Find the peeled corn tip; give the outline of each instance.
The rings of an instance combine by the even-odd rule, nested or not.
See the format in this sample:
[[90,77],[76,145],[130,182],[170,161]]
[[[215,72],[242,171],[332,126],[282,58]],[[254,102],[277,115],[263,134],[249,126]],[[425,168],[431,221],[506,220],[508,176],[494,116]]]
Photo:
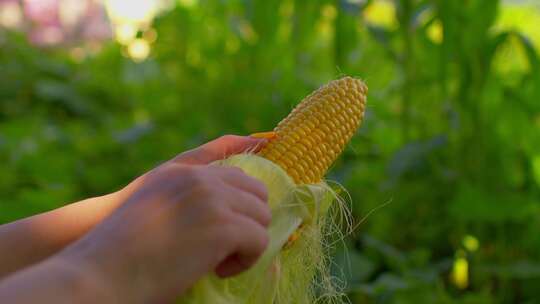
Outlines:
[[[270,142],[258,154],[280,165],[298,184],[312,184],[320,182],[329,168],[341,153],[360,125],[363,119],[368,90],[367,86],[360,80],[350,77],[345,77],[326,84],[302,100],[298,105],[285,119],[281,121],[275,129]],[[259,133],[268,135],[269,133]]]

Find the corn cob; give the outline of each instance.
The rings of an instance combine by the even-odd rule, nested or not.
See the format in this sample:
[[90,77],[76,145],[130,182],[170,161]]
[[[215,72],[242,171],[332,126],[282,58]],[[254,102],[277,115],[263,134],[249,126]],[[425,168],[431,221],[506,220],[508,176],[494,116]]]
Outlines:
[[294,180],[298,184],[311,184],[320,182],[329,168],[341,153],[361,123],[364,115],[367,91],[367,87],[362,81],[349,77],[333,81],[322,87],[308,96],[283,120],[278,124],[273,133],[259,133],[252,136],[271,138],[270,142],[260,151],[259,155],[274,162],[283,168]]

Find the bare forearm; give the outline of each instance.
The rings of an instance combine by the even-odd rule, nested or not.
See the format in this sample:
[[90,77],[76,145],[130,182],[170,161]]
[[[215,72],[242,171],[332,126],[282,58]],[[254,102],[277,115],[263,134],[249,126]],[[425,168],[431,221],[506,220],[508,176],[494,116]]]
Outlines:
[[0,278],[20,269],[38,262],[56,253],[72,242],[78,239],[114,210],[122,201],[123,195],[119,192],[108,195],[89,199],[68,205],[62,208],[17,221],[12,223],[0,226]]
[[120,302],[113,293],[113,289],[111,289],[88,269],[75,267],[77,266],[65,263],[61,260],[56,258],[52,258],[18,272],[3,280],[0,280],[0,298],[2,302],[15,304],[24,303],[52,303],[56,304],[71,303],[96,303],[111,304]]

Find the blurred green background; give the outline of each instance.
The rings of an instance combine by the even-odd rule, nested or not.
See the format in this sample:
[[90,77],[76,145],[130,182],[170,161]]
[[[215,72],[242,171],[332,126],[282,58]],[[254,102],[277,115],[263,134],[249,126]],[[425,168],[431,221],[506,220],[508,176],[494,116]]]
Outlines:
[[540,10],[538,2],[482,0],[406,0],[384,1],[341,0],[225,1],[184,0],[171,2],[163,12],[130,32],[130,28],[115,28],[116,41],[78,40],[45,47],[29,43],[23,30],[0,30],[0,224],[61,206],[72,201],[113,191],[162,161],[225,133],[244,134],[270,130],[306,95],[323,84],[344,74],[363,78],[371,88],[365,122],[327,178],[343,184],[352,196],[352,209],[358,228],[335,250],[334,272],[353,303],[538,303],[540,292]]

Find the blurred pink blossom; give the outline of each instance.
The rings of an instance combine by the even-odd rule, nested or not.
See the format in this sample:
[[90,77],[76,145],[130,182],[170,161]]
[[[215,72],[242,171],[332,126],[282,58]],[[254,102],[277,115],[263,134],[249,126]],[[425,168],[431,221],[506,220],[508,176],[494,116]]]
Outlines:
[[25,15],[33,22],[37,23],[38,26],[58,25],[60,24],[59,15],[59,0],[23,0]]
[[93,40],[103,40],[110,39],[112,36],[111,26],[110,25],[105,11],[102,5],[97,3],[96,1],[92,1],[88,7],[84,21],[83,34],[82,33],[83,38]]
[[18,2],[22,3],[24,15],[24,19],[28,33],[28,37],[32,44],[47,46],[51,46],[66,43],[71,43],[83,40],[100,41],[106,40],[111,38],[112,34],[109,22],[102,1],[96,0],[0,0],[0,4],[11,2]]
[[46,46],[55,45],[63,42],[65,37],[64,33],[59,26],[46,26],[42,27],[36,27],[30,30],[29,35],[29,39],[33,44]]

